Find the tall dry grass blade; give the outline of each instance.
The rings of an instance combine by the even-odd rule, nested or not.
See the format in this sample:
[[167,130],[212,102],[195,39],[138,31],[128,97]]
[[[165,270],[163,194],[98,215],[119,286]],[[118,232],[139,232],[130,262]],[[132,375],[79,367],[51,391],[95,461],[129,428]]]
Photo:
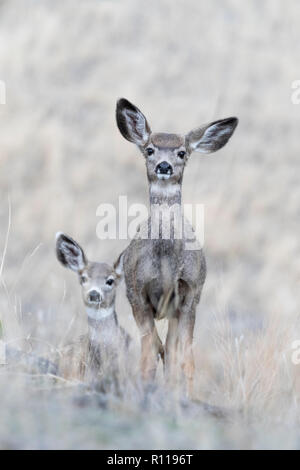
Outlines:
[[8,197],[8,221],[6,234],[4,247],[2,257],[0,268],[0,278],[2,278],[5,259],[7,251],[9,237],[11,226],[11,204],[9,196]]
[[14,282],[12,286],[9,291],[10,296],[14,291],[21,278],[24,268],[29,260],[33,257],[42,245],[42,243],[39,243],[33,250],[26,255],[22,263]]

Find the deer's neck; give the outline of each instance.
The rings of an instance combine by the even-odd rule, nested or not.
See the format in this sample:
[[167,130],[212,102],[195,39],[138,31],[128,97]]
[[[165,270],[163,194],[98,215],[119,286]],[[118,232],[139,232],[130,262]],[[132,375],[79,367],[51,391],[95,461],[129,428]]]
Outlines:
[[150,193],[150,206],[158,206],[165,205],[169,207],[174,206],[172,205],[177,205],[181,206],[181,184],[178,183],[174,184],[168,184],[167,181],[162,180],[158,180],[151,183],[149,191]]
[[89,342],[94,345],[101,344],[111,337],[115,332],[118,325],[117,317],[114,306],[103,309],[96,309],[87,307],[87,313],[89,333]]
[[[173,241],[178,238],[182,240],[183,232],[183,222],[181,200],[181,184],[172,184],[162,180],[150,183],[150,210],[151,212],[147,228],[148,232],[146,235],[150,236],[152,240],[165,240],[164,245],[168,244],[171,240],[173,247]],[[181,244],[179,243],[179,247],[181,250]]]

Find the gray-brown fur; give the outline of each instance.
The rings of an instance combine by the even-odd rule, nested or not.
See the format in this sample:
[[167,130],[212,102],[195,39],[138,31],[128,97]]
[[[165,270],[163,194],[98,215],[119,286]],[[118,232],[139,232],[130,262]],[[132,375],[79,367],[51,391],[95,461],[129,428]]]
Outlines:
[[[152,134],[148,122],[139,109],[125,99],[120,99],[117,104],[116,117],[120,132],[128,140],[136,144],[145,157],[149,189],[151,216],[140,231],[145,230],[149,233],[150,227],[158,223],[159,239],[141,239],[138,234],[125,251],[123,261],[127,295],[140,331],[142,347],[141,364],[143,377],[147,380],[153,379],[156,370],[158,355],[165,356],[165,371],[168,379],[178,378],[179,365],[186,379],[186,384],[191,392],[194,369],[192,346],[196,307],[199,302],[206,275],[206,267],[204,255],[201,247],[191,251],[186,249],[186,235],[181,239],[175,239],[171,232],[170,239],[162,239],[162,221],[155,221],[156,211],[178,204],[181,223],[187,225],[181,212],[181,188],[185,164],[193,150],[203,153],[209,153],[217,150],[225,145],[234,131],[238,121],[235,117],[217,121],[194,130],[185,136],[176,134],[160,133]],[[163,346],[157,332],[154,319],[168,317],[169,325],[165,349]],[[169,223],[173,229],[173,218]]]
[[119,325],[115,308],[115,304],[116,290],[121,278],[122,272],[122,257],[121,255],[113,267],[105,263],[89,262],[81,246],[70,237],[62,233],[58,233],[56,243],[56,251],[58,260],[66,267],[75,271],[78,275],[83,301],[86,309],[88,325],[88,334],[86,339],[87,345],[86,374],[89,378],[93,378],[99,374],[115,374],[118,368],[118,358],[128,347],[130,338],[123,328]]
[[158,133],[153,133],[151,136],[151,141],[153,145],[157,147],[174,149],[178,148],[183,145],[184,145],[184,139],[183,137],[176,134]]

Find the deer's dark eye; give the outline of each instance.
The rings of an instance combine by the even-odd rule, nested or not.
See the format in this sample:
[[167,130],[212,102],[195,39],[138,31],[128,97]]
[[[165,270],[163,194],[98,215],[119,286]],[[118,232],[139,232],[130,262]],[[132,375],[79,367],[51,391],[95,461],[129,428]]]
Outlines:
[[81,284],[85,284],[88,280],[87,276],[83,275],[81,276],[80,277],[80,282]]
[[185,151],[179,151],[177,155],[178,155],[179,158],[183,159],[185,157],[186,153]]
[[146,152],[148,156],[152,155],[154,153],[154,149],[150,147],[146,149]]
[[107,280],[106,283],[107,285],[112,286],[114,282],[114,279],[111,278]]

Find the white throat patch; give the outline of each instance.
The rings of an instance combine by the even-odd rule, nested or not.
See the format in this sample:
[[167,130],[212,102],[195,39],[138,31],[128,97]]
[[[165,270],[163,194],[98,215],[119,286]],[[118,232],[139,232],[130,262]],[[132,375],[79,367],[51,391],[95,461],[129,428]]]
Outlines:
[[88,317],[94,320],[100,320],[105,318],[113,314],[114,312],[114,306],[107,308],[100,308],[96,309],[89,307],[86,308],[87,313]]
[[150,194],[154,196],[157,195],[174,196],[175,194],[179,194],[181,191],[179,184],[174,184],[165,186],[158,181],[154,182],[152,182],[150,186]]

